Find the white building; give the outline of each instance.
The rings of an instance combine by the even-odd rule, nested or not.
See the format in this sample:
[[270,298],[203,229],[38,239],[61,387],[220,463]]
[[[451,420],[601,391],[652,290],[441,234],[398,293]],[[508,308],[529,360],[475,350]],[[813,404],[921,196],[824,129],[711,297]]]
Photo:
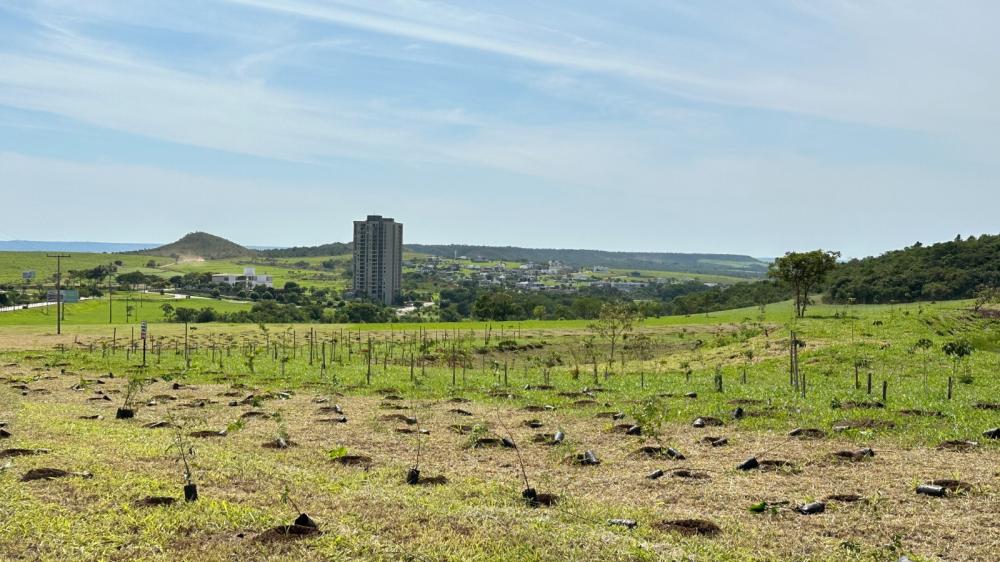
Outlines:
[[212,274],[212,283],[224,283],[233,286],[243,286],[250,289],[260,285],[267,287],[273,287],[273,279],[271,275],[256,275],[255,268],[249,267],[244,269],[243,274]]

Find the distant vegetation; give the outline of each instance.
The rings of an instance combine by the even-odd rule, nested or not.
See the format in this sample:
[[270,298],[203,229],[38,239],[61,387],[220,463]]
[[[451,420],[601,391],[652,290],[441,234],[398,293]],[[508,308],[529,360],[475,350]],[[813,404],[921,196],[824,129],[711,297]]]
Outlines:
[[840,303],[853,301],[860,304],[943,300],[971,298],[984,287],[1000,287],[1000,236],[984,235],[963,240],[959,237],[953,241],[926,246],[919,243],[905,249],[888,252],[880,256],[851,261],[838,267],[829,277],[827,285],[827,299]]
[[337,256],[351,253],[353,247],[352,243],[334,242],[316,246],[283,248],[259,251],[259,255],[276,258],[305,257],[314,257]]
[[767,272],[768,264],[749,256],[725,254],[697,254],[638,252],[613,252],[593,250],[565,249],[539,249],[512,247],[473,246],[465,245],[432,245],[410,244],[405,247],[412,251],[450,258],[459,255],[493,261],[502,260],[543,263],[550,261],[558,261],[571,266],[584,267],[602,266],[612,268],[707,273],[744,277],[763,277]]

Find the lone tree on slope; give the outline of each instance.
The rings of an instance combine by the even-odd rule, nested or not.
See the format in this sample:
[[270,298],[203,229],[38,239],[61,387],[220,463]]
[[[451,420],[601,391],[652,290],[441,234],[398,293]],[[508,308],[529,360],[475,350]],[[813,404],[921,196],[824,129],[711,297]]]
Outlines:
[[795,300],[796,316],[800,318],[804,317],[808,302],[808,295],[811,290],[824,280],[826,275],[836,267],[836,260],[841,256],[839,252],[816,250],[802,253],[790,252],[786,253],[784,257],[777,258],[768,273],[770,277],[778,279],[790,285],[795,292]]

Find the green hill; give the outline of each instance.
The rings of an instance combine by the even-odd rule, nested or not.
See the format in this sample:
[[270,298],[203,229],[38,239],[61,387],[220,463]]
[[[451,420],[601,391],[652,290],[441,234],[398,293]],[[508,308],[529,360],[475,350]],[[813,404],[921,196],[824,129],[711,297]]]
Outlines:
[[847,302],[851,299],[858,303],[881,303],[960,299],[971,298],[980,285],[1000,286],[1000,235],[984,235],[925,246],[918,242],[912,246],[873,257],[852,260],[840,266],[829,276],[827,289],[828,299],[834,302]]
[[253,255],[257,252],[220,237],[204,232],[190,233],[173,243],[143,251],[138,253],[146,255],[167,256],[177,259],[203,259],[208,260],[233,258]]

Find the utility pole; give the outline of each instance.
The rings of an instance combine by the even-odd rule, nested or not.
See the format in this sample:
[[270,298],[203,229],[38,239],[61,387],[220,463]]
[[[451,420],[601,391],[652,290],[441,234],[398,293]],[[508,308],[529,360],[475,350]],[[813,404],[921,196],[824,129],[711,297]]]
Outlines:
[[109,263],[108,276],[108,285],[109,307],[109,324],[113,324],[113,314],[112,291],[112,283],[113,263]]
[[57,335],[61,333],[61,322],[62,318],[61,307],[61,303],[62,299],[61,294],[61,259],[72,257],[68,254],[47,254],[46,257],[55,258],[57,259],[56,288]]

